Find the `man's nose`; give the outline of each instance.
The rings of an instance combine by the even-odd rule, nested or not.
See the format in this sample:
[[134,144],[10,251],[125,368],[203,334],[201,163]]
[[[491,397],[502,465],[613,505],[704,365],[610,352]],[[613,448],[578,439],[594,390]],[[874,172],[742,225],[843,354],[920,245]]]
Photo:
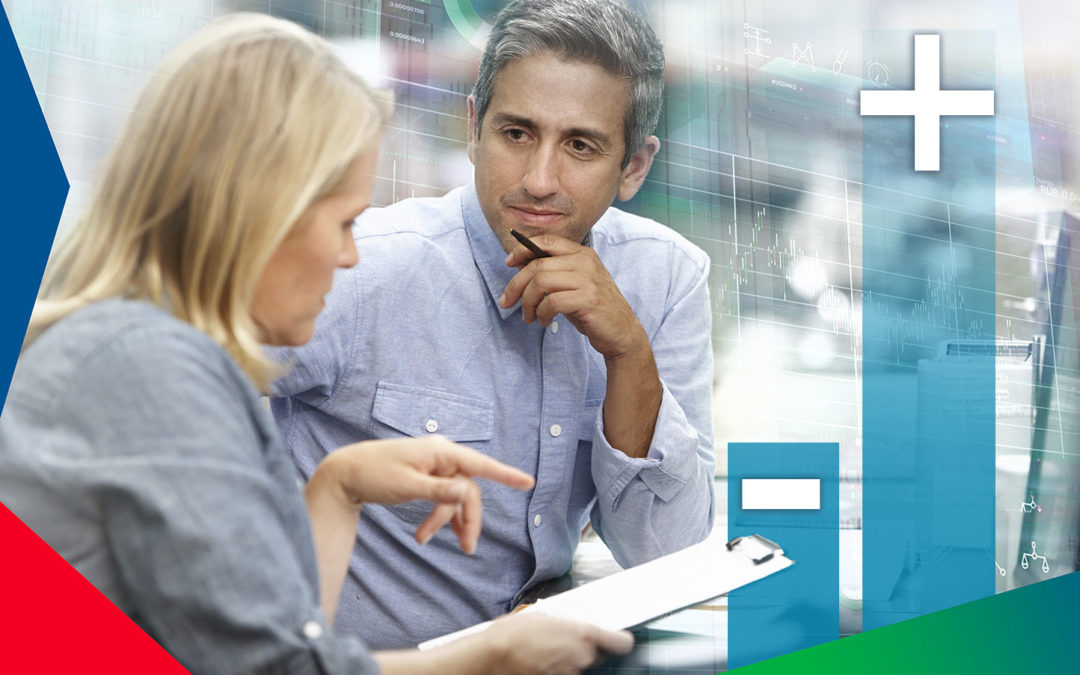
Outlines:
[[559,165],[558,148],[540,145],[531,155],[523,180],[523,187],[534,199],[541,199],[553,195],[558,191],[560,185],[559,178]]

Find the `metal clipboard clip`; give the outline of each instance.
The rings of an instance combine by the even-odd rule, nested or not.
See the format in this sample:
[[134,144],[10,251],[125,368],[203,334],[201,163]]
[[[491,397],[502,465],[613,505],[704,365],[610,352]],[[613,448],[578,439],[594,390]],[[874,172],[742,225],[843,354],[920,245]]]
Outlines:
[[[766,562],[771,559],[777,554],[782,554],[783,550],[778,544],[757,534],[754,534],[747,537],[736,537],[725,544],[728,551],[742,554],[753,562],[755,566]],[[760,555],[755,556],[750,551],[744,550],[736,550],[736,548],[742,549],[746,548],[745,543],[753,542],[758,549],[764,548],[765,552]]]

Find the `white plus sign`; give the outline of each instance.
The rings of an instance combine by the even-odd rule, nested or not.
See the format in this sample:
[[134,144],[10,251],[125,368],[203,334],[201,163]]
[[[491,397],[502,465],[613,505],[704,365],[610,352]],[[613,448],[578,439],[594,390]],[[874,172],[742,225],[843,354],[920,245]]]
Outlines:
[[860,90],[860,115],[887,116],[914,116],[914,167],[916,171],[938,171],[940,150],[940,116],[974,115],[985,116],[994,114],[994,90],[940,90],[940,52],[939,35],[915,35],[914,90],[898,91]]

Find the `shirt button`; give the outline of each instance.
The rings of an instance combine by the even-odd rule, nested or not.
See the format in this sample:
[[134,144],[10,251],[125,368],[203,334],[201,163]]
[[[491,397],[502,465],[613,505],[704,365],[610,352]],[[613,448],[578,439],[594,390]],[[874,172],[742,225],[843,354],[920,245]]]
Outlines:
[[561,435],[562,431],[561,425],[554,424],[549,428],[549,432],[552,437],[557,437]]
[[540,527],[542,521],[542,517],[540,514],[536,514],[533,519],[534,526]]
[[432,433],[436,432],[438,430],[439,426],[438,422],[433,419],[428,419],[425,424],[425,428],[427,432]]
[[559,325],[557,321],[552,321],[552,322],[550,326],[551,333],[555,334],[557,333],[559,329]]
[[323,634],[323,627],[317,622],[312,620],[305,623],[302,628],[303,635],[311,640],[319,639]]

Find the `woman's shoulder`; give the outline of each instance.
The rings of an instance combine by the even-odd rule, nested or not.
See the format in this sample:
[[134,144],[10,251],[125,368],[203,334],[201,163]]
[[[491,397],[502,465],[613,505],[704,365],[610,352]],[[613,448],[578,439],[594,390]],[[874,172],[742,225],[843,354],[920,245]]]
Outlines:
[[209,337],[191,325],[178,319],[164,309],[144,301],[113,298],[92,303],[73,312],[44,331],[27,350],[28,355],[35,350],[52,352],[63,351],[71,358],[86,359],[101,351],[109,352],[108,347],[118,342],[127,343],[132,353],[139,353],[139,346],[148,346],[143,339],[124,340],[134,332],[139,338],[156,337],[165,341],[161,348],[177,348],[184,345],[205,349],[209,352],[222,351]]
[[12,384],[13,401],[48,415],[59,406],[77,405],[82,408],[114,407],[124,405],[140,406],[156,399],[165,399],[182,408],[183,402],[192,397],[229,400],[259,398],[251,383],[223,348],[199,330],[158,307],[142,301],[111,299],[91,304],[72,313],[43,332],[21,355]]

